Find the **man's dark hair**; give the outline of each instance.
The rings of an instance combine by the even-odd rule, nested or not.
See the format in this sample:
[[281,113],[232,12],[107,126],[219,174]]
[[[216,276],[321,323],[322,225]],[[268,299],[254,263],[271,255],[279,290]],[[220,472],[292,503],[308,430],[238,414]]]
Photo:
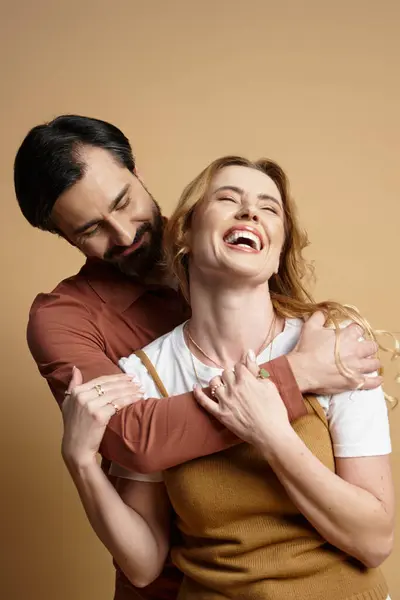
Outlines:
[[80,157],[80,150],[86,146],[98,147],[110,152],[118,163],[134,173],[135,162],[129,141],[119,129],[110,123],[97,119],[74,115],[62,115],[48,123],[36,126],[27,134],[16,155],[14,166],[14,183],[17,199],[22,212],[31,225],[47,231],[56,232],[50,216],[55,203],[62,193],[66,191],[84,176],[86,166]]

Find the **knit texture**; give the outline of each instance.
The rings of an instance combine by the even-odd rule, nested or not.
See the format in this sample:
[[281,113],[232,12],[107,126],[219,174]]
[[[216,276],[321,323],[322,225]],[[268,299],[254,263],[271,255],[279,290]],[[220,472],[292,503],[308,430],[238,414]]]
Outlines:
[[[285,598],[304,600],[385,600],[388,594],[387,586],[379,569],[368,569],[324,540],[294,505],[267,462],[255,448],[247,444],[241,444],[225,451],[180,465],[165,472],[165,481],[176,515],[183,542],[172,550],[172,558],[185,577],[178,600],[225,600],[230,598],[252,600],[281,600]],[[307,414],[291,424],[295,431],[317,458],[333,472],[335,467],[331,440],[325,416],[316,398],[308,395],[305,399]]]

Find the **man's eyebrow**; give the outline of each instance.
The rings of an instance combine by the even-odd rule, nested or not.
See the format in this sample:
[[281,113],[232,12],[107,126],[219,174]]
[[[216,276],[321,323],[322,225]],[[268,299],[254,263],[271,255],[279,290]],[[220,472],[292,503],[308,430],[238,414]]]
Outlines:
[[109,207],[109,211],[110,213],[114,211],[120,202],[124,197],[127,193],[130,187],[130,184],[126,184],[124,187],[112,202]]
[[[244,195],[244,193],[245,193],[243,189],[236,186],[226,185],[220,187],[216,189],[214,193],[216,193],[222,191],[232,191],[240,195]],[[257,195],[258,199],[263,200],[272,201],[280,206],[281,205],[278,199],[268,194],[261,193]]]
[[[113,212],[124,197],[127,193],[129,189],[130,185],[126,184],[124,187],[112,201],[109,207],[109,213]],[[78,235],[82,233],[101,222],[102,221],[98,219],[94,219],[87,222],[83,225],[76,229],[73,233],[74,235]]]

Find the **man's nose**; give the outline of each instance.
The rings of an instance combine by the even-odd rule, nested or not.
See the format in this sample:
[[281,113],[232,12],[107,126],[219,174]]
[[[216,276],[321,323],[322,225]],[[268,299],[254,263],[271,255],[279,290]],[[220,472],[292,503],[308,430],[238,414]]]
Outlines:
[[124,246],[128,247],[133,243],[134,233],[128,225],[122,224],[115,221],[112,225],[112,235],[113,241],[116,245],[120,246]]

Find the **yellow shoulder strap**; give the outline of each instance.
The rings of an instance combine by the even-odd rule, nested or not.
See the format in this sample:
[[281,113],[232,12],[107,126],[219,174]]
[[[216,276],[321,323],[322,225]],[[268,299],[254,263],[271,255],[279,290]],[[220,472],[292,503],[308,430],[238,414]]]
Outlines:
[[308,395],[304,395],[304,400],[305,398],[307,408],[309,413],[315,412],[316,414],[328,429],[328,422],[325,413],[318,400],[316,396],[306,394]]
[[149,374],[153,379],[162,397],[168,397],[169,395],[155,368],[145,352],[142,350],[137,350],[134,354],[138,357],[146,368]]

